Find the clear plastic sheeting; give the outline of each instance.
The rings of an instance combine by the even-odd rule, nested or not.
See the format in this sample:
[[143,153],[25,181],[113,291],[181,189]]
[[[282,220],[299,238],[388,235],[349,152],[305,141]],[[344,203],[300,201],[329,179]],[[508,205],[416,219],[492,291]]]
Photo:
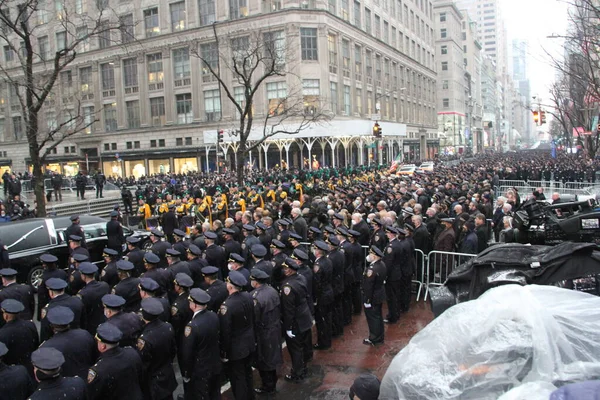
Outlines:
[[600,297],[556,287],[531,285],[527,286],[507,285],[489,290],[478,299],[453,306],[413,337],[409,344],[394,358],[383,379],[379,399],[425,399],[495,400],[505,394],[504,400],[539,399],[543,387],[545,392],[568,383],[600,378]]

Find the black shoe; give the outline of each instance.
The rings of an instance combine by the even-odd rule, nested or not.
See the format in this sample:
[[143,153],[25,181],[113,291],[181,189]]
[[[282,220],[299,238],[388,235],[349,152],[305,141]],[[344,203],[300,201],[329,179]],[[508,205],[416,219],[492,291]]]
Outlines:
[[367,338],[363,340],[363,344],[368,345],[376,346],[377,345],[383,344],[383,341],[374,342]]
[[322,346],[318,344],[315,344],[313,347],[314,349],[319,350],[327,350],[331,348],[331,346]]
[[286,374],[284,377],[285,380],[294,383],[299,383],[303,381],[305,377],[292,375],[290,374]]
[[277,390],[273,389],[267,389],[263,387],[258,387],[260,388],[254,388],[254,392],[258,394],[275,394]]
[[397,320],[384,319],[383,322],[387,324],[394,324],[398,322]]

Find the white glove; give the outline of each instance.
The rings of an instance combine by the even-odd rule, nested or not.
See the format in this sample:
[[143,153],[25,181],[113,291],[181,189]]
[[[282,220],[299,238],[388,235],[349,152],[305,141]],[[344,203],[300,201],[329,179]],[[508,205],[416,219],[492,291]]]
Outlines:
[[295,338],[295,336],[292,332],[291,330],[287,330],[286,333],[287,334],[289,338]]
[[229,360],[226,358],[221,358],[221,360],[223,363],[227,363]]
[[373,306],[369,303],[364,303],[363,306],[364,304],[364,308],[368,309],[372,307]]
[[183,378],[183,382],[185,383],[189,383],[190,382],[190,378]]

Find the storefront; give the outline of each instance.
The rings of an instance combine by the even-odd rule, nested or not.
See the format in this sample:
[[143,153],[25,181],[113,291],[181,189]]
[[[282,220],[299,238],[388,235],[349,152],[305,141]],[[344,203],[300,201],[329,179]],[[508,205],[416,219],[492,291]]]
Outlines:
[[125,172],[126,176],[134,176],[135,178],[139,178],[142,176],[146,175],[145,161],[143,159],[139,160],[128,160],[124,161],[125,167]]
[[79,163],[75,162],[70,162],[63,164],[63,174],[66,176],[74,176],[78,174],[80,170],[80,166]]
[[174,172],[183,174],[193,172],[198,172],[198,162],[197,158],[193,157],[194,158],[174,158]]
[[152,159],[148,160],[149,171],[148,172],[150,175],[155,174],[165,174],[170,173],[170,161],[167,157],[167,159],[158,159],[154,160]]
[[12,161],[7,159],[0,159],[0,176],[1,176],[7,171],[10,173],[12,170],[11,165],[12,167]]
[[123,177],[123,163],[122,161],[112,160],[114,161],[103,162],[103,171],[106,177],[121,178]]

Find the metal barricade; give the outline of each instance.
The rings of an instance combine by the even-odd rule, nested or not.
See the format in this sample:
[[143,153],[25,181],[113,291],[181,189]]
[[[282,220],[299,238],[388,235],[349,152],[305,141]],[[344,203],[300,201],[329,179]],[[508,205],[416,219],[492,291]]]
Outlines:
[[425,279],[426,276],[425,271],[425,267],[426,263],[427,255],[425,255],[423,251],[419,249],[415,249],[415,257],[416,269],[417,273],[415,277],[412,281],[412,283],[418,286],[416,298],[416,301],[419,301],[421,292],[426,282]]
[[472,258],[477,256],[477,254],[471,254],[451,252],[435,251],[431,251],[427,256],[426,287],[424,299],[426,302],[428,295],[430,286],[442,286],[448,275],[453,271],[455,267],[467,261]]

